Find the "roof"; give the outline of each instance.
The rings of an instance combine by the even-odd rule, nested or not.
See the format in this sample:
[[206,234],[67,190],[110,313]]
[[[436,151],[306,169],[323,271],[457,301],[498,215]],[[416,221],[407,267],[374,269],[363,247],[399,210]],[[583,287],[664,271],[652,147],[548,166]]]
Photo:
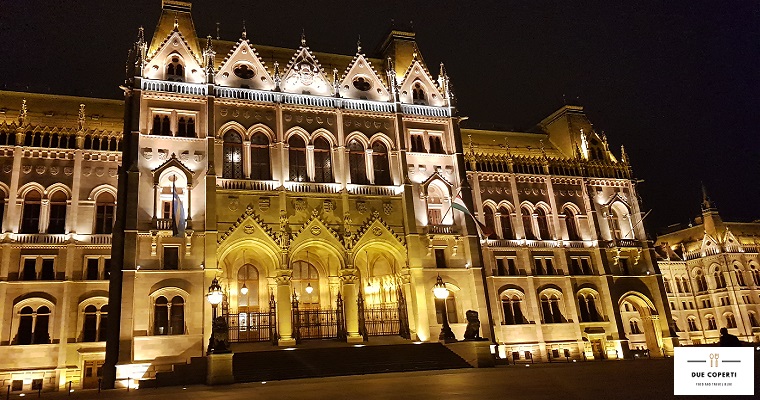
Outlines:
[[80,104],[84,104],[88,127],[122,132],[123,128],[124,102],[119,100],[48,94],[4,91],[0,91],[0,123],[17,124],[23,100],[26,100],[27,116],[27,124],[43,126],[53,126],[61,128],[77,128]]

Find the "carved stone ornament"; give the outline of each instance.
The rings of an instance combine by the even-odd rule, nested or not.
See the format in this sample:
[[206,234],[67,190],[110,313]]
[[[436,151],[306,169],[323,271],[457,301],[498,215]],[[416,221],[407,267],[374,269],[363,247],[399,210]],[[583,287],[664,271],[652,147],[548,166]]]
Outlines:
[[372,230],[373,234],[376,236],[381,236],[383,232],[383,231],[379,226],[375,226]]
[[244,228],[244,232],[247,234],[253,234],[255,230],[255,229],[254,225],[246,225]]
[[220,115],[223,116],[227,116],[228,114],[228,109],[226,108],[221,108],[220,111]]
[[52,166],[51,165],[50,170],[51,175],[57,175],[60,171],[60,167],[56,166]]
[[189,158],[189,151],[184,151],[180,153],[180,157],[179,157],[181,161],[187,161]]
[[236,197],[231,197],[229,198],[228,199],[228,206],[231,212],[232,211],[236,211],[239,207],[239,199]]
[[158,159],[161,161],[166,161],[168,158],[168,150],[166,149],[159,149],[158,152]]
[[383,210],[385,214],[386,215],[390,215],[393,211],[393,207],[392,203],[388,202],[384,202],[386,203],[383,203]]
[[3,171],[6,173],[10,173],[12,171],[12,167],[13,168],[11,164],[5,164],[3,167]]
[[71,176],[73,173],[73,167],[64,167],[64,174],[68,176]]
[[312,229],[311,227],[310,231],[312,234],[312,235],[316,236],[320,235],[321,231],[322,231],[321,227],[314,225],[316,226],[312,226]]
[[37,166],[35,169],[36,173],[39,175],[41,175],[45,173],[46,169],[46,167],[44,166]]
[[85,176],[90,176],[92,173],[92,168],[90,167],[84,167],[82,170],[82,175]]
[[144,159],[148,160],[152,159],[153,155],[153,153],[152,148],[147,147],[141,149],[141,153]]
[[96,176],[101,177],[105,174],[105,168],[103,167],[97,167],[95,170],[95,172]]
[[194,161],[197,162],[202,162],[205,157],[205,153],[200,151],[196,151],[195,153],[194,151]]
[[305,199],[300,198],[294,200],[294,206],[296,210],[302,212],[302,211],[306,211],[307,207],[307,204]]
[[271,202],[269,197],[260,197],[258,203],[259,210],[263,212],[267,211],[270,207],[270,202]]
[[108,171],[108,175],[111,177],[116,177],[118,172],[118,169],[116,168],[109,168]]
[[332,212],[334,209],[334,203],[330,200],[324,200],[323,203],[323,208],[325,212]]
[[361,213],[366,213],[367,211],[367,209],[366,202],[362,201],[357,201],[356,206],[357,211],[358,211]]

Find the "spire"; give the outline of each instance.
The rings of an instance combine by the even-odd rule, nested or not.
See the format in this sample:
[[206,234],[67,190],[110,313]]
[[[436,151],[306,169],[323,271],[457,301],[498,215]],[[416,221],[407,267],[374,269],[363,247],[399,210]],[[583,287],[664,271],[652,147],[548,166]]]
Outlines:
[[174,30],[178,30],[178,17],[177,13],[175,13],[174,18]]
[[444,84],[445,86],[445,81],[448,77],[443,61],[440,64],[438,79],[437,78],[439,87],[445,89]]
[[626,163],[626,164],[629,163],[628,156],[625,150],[625,149],[624,145],[621,145],[621,162]]
[[274,75],[273,77],[275,85],[275,91],[280,91],[281,75],[280,77],[279,63],[275,60],[273,64],[274,68]]
[[[145,40],[144,29],[141,25],[138,30],[138,36],[136,42],[134,43],[133,56],[135,57],[134,70],[134,76],[142,76],[144,71],[145,63],[147,56],[147,44]],[[131,67],[128,64],[127,68],[129,75]]]
[[711,211],[716,210],[716,208],[713,203],[711,199],[709,198],[706,187],[703,182],[702,184],[701,182],[702,200],[702,208],[703,212],[706,211]]
[[79,108],[78,117],[78,131],[83,132],[86,119],[85,108],[85,104],[80,104]]
[[709,197],[704,183],[701,184],[702,196],[702,219],[705,232],[713,237],[717,237],[717,227],[724,224],[719,214],[717,209],[712,201]]
[[215,64],[215,56],[216,52],[213,48],[212,38],[209,34],[207,38],[206,48],[204,50],[204,60],[206,72],[206,83],[214,83],[215,72],[214,68]]
[[19,123],[19,127],[25,125],[28,113],[26,102],[26,101],[25,97],[22,101],[21,107],[18,119]]
[[358,39],[356,45],[357,43],[357,54],[361,54],[362,50],[361,41],[361,37],[359,34]]
[[394,101],[398,102],[399,100],[398,85],[394,65],[390,56],[387,59],[386,73],[388,81],[388,85],[391,91],[391,97],[390,101]]
[[306,47],[306,39],[305,30],[306,29],[302,28],[301,41],[301,45],[302,47]]
[[220,40],[220,23],[218,22],[216,22],[216,39],[219,40]]
[[335,97],[340,97],[340,83],[338,75],[338,71],[337,68],[333,68],[333,85],[334,93]]
[[246,29],[245,20],[243,20],[242,23],[242,39],[247,39],[247,33]]

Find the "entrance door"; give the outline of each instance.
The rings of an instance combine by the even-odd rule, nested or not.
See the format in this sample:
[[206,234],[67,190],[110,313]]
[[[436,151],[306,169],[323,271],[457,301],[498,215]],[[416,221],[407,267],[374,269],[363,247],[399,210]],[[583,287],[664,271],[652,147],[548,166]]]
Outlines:
[[102,375],[102,366],[105,361],[86,361],[84,365],[83,378],[82,380],[84,389],[93,388],[98,388],[98,382]]
[[592,347],[592,352],[595,359],[605,359],[605,353],[604,355],[605,349],[602,340],[596,339],[598,340],[593,340],[591,341]]

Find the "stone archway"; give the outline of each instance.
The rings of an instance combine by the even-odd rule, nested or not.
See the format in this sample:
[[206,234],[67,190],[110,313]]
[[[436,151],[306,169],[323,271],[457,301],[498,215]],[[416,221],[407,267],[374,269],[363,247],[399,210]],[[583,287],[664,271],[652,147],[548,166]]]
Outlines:
[[[618,304],[624,329],[629,325],[637,331],[630,334],[643,334],[644,336],[646,347],[652,357],[663,357],[663,339],[659,316],[652,302],[643,294],[636,292],[628,292],[621,297]],[[631,311],[634,311],[639,315],[634,319],[635,323],[628,323],[632,318],[624,318],[623,316],[631,313]],[[634,310],[626,310],[624,306],[627,302]]]

